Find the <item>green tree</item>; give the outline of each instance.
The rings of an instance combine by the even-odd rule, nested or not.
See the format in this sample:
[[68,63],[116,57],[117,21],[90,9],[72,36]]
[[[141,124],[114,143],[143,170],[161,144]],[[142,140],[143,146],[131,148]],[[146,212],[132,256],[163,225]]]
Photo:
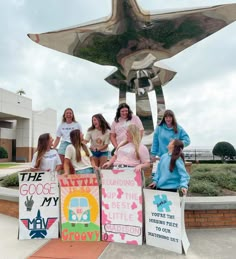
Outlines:
[[214,147],[212,152],[213,154],[213,155],[221,157],[222,162],[224,162],[229,158],[233,159],[234,156],[236,156],[236,151],[233,145],[227,142],[223,141],[222,142],[218,142]]
[[5,148],[1,147],[0,148],[0,158],[8,158],[8,154]]

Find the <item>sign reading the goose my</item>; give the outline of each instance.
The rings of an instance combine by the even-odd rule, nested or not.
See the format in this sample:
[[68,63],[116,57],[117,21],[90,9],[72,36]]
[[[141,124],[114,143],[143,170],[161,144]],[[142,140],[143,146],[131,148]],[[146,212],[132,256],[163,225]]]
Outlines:
[[182,245],[185,253],[186,253],[189,246],[189,242],[185,231],[184,218],[184,201],[182,204],[178,193],[162,191],[156,190],[144,189],[145,205],[145,224],[146,240],[146,244],[157,247],[172,251],[177,253],[182,254]]
[[59,192],[57,176],[57,172],[18,172],[19,184],[19,239],[44,239],[58,238],[59,228],[58,229],[59,219]]
[[102,238],[107,241],[124,243],[141,245],[142,243],[143,220],[142,205],[142,180],[141,173],[135,173],[133,169],[127,169],[123,170],[101,170],[102,194]]
[[82,174],[80,175],[70,175],[67,177],[62,176],[58,176],[60,186],[61,198],[61,236],[62,240],[67,241],[100,241],[100,215],[99,213],[100,209],[99,202],[99,188],[97,178],[95,174]]

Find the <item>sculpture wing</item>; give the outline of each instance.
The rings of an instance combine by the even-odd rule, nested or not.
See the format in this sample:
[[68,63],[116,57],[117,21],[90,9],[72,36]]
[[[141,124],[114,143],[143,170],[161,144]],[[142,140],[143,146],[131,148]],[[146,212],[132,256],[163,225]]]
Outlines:
[[171,57],[223,28],[236,20],[236,4],[227,4],[193,9],[177,10],[169,12],[152,14],[141,10],[138,6],[135,0],[113,0],[112,16],[85,25],[39,34],[28,34],[29,38],[37,43],[52,49],[62,52],[97,63],[104,65],[112,65],[125,70],[129,71],[130,68],[128,64],[136,60],[141,60],[142,56],[151,53],[159,60]]

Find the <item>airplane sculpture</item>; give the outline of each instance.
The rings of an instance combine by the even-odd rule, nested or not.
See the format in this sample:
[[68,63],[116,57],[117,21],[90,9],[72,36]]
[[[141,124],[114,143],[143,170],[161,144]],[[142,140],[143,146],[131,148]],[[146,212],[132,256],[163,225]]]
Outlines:
[[123,103],[126,99],[126,92],[134,92],[136,95],[136,113],[141,119],[144,125],[145,133],[148,134],[153,131],[153,122],[150,102],[148,96],[148,92],[154,90],[157,98],[158,116],[158,122],[162,118],[165,108],[165,104],[162,86],[169,82],[175,76],[176,72],[165,66],[160,60],[170,58],[189,47],[223,28],[236,20],[236,4],[225,4],[200,8],[172,10],[163,13],[159,12],[153,13],[148,12],[141,9],[136,0],[112,0],[112,12],[111,16],[79,26],[40,34],[28,34],[29,38],[37,43],[52,49],[62,52],[103,65],[116,66],[116,71],[107,77],[105,80],[114,86],[119,88],[119,101]]

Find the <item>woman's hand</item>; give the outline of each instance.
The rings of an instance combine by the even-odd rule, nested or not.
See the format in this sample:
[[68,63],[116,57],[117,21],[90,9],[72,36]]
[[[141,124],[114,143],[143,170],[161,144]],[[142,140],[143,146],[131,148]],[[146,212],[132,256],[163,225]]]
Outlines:
[[138,173],[141,172],[142,168],[142,164],[140,164],[136,166],[134,170],[137,174]]
[[93,165],[94,171],[100,170],[99,169],[99,167],[95,165],[94,167]]
[[112,165],[108,162],[107,162],[103,164],[102,167],[103,168],[108,168]]
[[152,164],[153,163],[157,161],[157,157],[155,156],[150,156],[150,160]]
[[156,186],[156,182],[153,181],[152,183],[147,186],[154,189]]
[[188,188],[181,188],[181,193],[182,191],[183,195],[186,195],[188,190],[186,189]]

